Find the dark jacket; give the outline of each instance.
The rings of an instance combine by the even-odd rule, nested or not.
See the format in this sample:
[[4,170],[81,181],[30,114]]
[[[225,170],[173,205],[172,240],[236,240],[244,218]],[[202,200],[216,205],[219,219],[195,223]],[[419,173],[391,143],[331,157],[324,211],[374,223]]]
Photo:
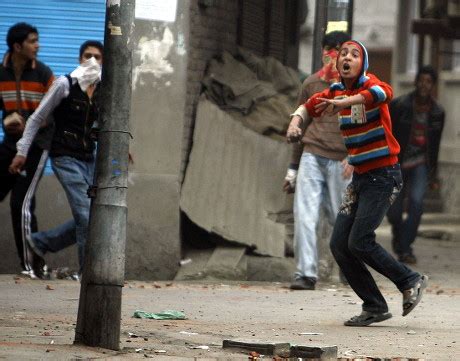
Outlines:
[[[390,111],[393,129],[393,133],[400,145],[401,151],[399,155],[401,161],[410,140],[412,126],[414,119],[414,107],[415,91],[399,97],[393,100],[390,104]],[[426,136],[427,142],[426,162],[428,168],[429,180],[434,181],[437,176],[437,168],[439,149],[445,116],[444,110],[436,100],[432,99],[432,106],[428,116],[427,132]]]
[[58,107],[54,110],[53,114],[55,126],[55,131],[50,152],[50,156],[54,157],[61,156],[70,156],[82,160],[92,160],[95,147],[94,132],[94,125],[98,118],[99,113],[97,105],[98,86],[93,95],[91,100],[86,93],[82,91],[78,83],[73,84],[69,76],[67,76],[70,84],[70,88],[68,97],[62,100]]

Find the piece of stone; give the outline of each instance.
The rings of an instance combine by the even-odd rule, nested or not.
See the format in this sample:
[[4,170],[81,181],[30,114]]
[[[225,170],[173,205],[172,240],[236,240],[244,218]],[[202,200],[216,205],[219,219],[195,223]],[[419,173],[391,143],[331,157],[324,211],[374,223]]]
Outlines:
[[290,357],[290,344],[285,342],[272,342],[249,340],[240,340],[223,340],[223,348],[233,348],[245,350],[250,351],[254,351],[263,355],[275,356],[286,357]]
[[294,345],[296,346],[291,346],[290,351],[290,357],[314,358],[319,360],[323,360],[336,359],[337,357],[338,350],[337,346],[316,346],[298,345]]

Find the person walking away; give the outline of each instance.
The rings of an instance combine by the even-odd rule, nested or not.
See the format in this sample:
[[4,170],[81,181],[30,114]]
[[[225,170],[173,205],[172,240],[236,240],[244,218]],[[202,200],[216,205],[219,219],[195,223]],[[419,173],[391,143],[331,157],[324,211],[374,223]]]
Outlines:
[[[307,118],[304,123],[304,135],[294,129],[288,130],[287,143],[293,143],[292,159],[288,169],[283,188],[288,194],[295,191],[294,200],[294,252],[297,268],[293,282],[289,288],[296,290],[314,290],[318,277],[318,262],[317,229],[321,207],[325,206],[329,223],[333,226],[343,194],[350,180],[353,169],[346,161],[347,152],[339,130],[337,115],[323,115],[315,119]],[[322,41],[322,55],[323,67],[304,81],[299,97],[299,105],[304,103],[310,96],[327,88],[339,80],[339,74],[336,68],[338,50],[343,42],[350,40],[350,36],[344,32],[335,31],[325,35]]]
[[412,270],[392,257],[376,240],[375,231],[382,221],[388,209],[402,189],[402,177],[398,161],[399,145],[392,134],[388,103],[392,97],[392,88],[372,74],[368,73],[368,57],[366,48],[360,42],[353,40],[343,43],[339,51],[337,66],[341,78],[340,82],[333,84],[328,89],[309,98],[306,103],[299,107],[294,114],[291,123],[300,125],[308,114],[313,117],[318,117],[324,112],[328,114],[339,114],[340,129],[348,152],[349,163],[354,166],[352,181],[348,186],[337,216],[330,242],[331,251],[350,285],[355,292],[363,301],[361,313],[344,322],[344,326],[365,326],[391,318],[392,314],[388,310],[388,306],[372,275],[366,266],[369,266],[392,281],[403,295],[402,316],[408,315],[421,300],[428,278]]
[[9,28],[7,35],[8,50],[0,67],[0,109],[3,114],[2,124],[4,133],[4,137],[0,147],[0,201],[4,200],[10,192],[10,206],[14,237],[22,271],[22,273],[33,278],[47,278],[49,274],[48,269],[43,259],[28,251],[26,238],[38,229],[35,213],[35,195],[47,158],[54,127],[45,120],[37,130],[37,135],[30,147],[29,157],[23,166],[23,172],[12,174],[7,170],[16,153],[16,142],[21,136],[31,114],[35,111],[54,79],[51,69],[37,59],[37,54],[39,50],[39,41],[38,30],[30,24],[24,23],[18,23]]
[[79,274],[81,274],[84,264],[84,255],[89,223],[90,200],[87,194],[88,187],[92,185],[95,161],[95,143],[94,130],[98,117],[98,98],[99,90],[97,85],[100,80],[103,55],[103,44],[97,41],[86,41],[81,45],[79,55],[80,65],[69,75],[59,77],[53,84],[51,88],[36,111],[32,114],[22,137],[17,143],[18,153],[11,163],[10,170],[12,174],[19,174],[30,156],[31,146],[42,122],[46,119],[50,118],[54,119],[56,129],[52,140],[50,155],[53,170],[64,189],[73,215],[73,219],[53,229],[32,234],[27,240],[35,253],[42,257],[46,252],[56,252],[76,243],[78,247]]
[[[404,184],[404,188],[387,213],[387,217],[392,227],[392,250],[397,254],[400,261],[409,264],[415,264],[417,260],[412,249],[423,214],[423,201],[428,186],[432,189],[439,189],[439,183],[437,175],[439,149],[445,116],[442,106],[432,96],[437,80],[437,74],[433,67],[428,65],[421,68],[418,72],[415,79],[415,91],[397,98],[392,101],[389,106],[393,125],[393,133],[401,147],[401,151],[399,155]],[[404,205],[407,197],[407,217],[403,220]]]

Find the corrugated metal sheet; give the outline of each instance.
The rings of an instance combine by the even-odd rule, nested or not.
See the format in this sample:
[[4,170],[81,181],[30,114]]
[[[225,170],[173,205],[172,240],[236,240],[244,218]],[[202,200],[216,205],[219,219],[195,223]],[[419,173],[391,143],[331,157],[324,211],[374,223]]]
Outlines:
[[[68,73],[74,69],[78,63],[79,48],[82,42],[89,39],[102,41],[104,36],[105,8],[105,0],[0,0],[0,58],[7,52],[6,37],[8,29],[17,22],[26,22],[38,28],[40,45],[39,59],[51,67],[56,76]],[[0,126],[0,142],[3,138],[3,132]]]
[[194,135],[194,142],[181,193],[180,207],[193,222],[208,231],[220,235],[228,240],[235,241],[254,248],[258,254],[283,257],[285,250],[285,240],[288,236],[286,226],[279,218],[293,208],[290,199],[282,192],[281,187],[284,178],[286,166],[289,162],[291,149],[287,144],[262,135],[248,128],[208,100],[201,100],[198,106]]

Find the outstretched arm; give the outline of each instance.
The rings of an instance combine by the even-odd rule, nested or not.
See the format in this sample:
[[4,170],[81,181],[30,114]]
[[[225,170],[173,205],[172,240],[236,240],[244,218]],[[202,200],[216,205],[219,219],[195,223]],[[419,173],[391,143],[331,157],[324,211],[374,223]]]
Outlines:
[[22,138],[17,143],[17,153],[9,167],[10,173],[19,173],[22,169],[25,163],[29,149],[39,129],[48,119],[54,110],[64,98],[68,96],[70,87],[67,77],[59,77],[52,85],[40,103],[38,107],[28,119],[26,125]]
[[315,105],[315,109],[322,114],[322,113],[329,114],[336,114],[342,110],[353,105],[360,104],[365,104],[365,100],[364,96],[360,94],[357,94],[352,96],[338,99],[318,98],[320,102]]

